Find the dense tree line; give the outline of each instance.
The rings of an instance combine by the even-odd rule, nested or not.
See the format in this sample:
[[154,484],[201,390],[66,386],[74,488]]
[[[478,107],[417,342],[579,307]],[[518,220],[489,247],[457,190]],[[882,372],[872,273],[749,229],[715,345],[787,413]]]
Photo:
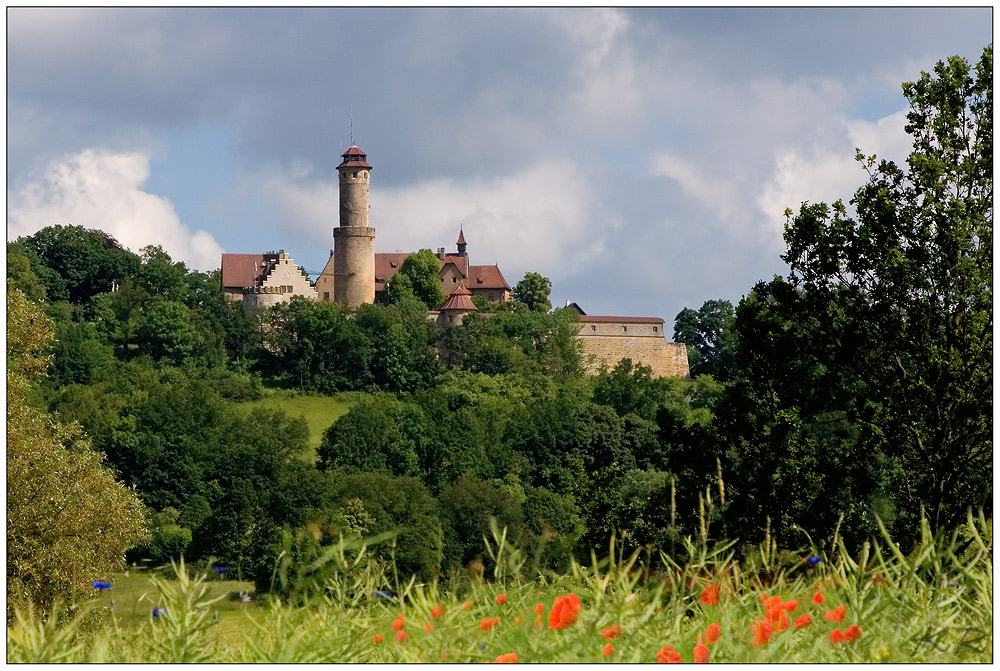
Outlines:
[[[529,272],[514,290],[515,301],[444,328],[427,319],[426,310],[444,298],[434,280],[438,261],[412,254],[378,303],[354,309],[303,299],[250,313],[221,297],[218,273],[191,272],[156,246],[134,254],[103,233],[70,226],[52,226],[8,245],[8,284],[21,302],[9,314],[43,314],[55,340],[33,343],[30,357],[10,349],[31,340],[30,318],[8,323],[8,357],[32,384],[8,384],[8,418],[52,416],[55,426],[79,426],[87,437],[66,454],[103,453],[108,472],[142,499],[149,538],[136,526],[130,559],[161,562],[182,552],[189,560],[225,562],[266,589],[282,551],[305,561],[341,534],[365,537],[396,530],[395,542],[378,548],[404,572],[447,577],[486,560],[482,540],[494,518],[540,567],[564,568],[571,552],[584,558],[617,533],[626,548],[670,547],[708,521],[710,535],[757,543],[766,529],[785,547],[825,538],[836,528],[852,543],[873,533],[878,515],[902,541],[916,533],[922,508],[937,529],[952,526],[968,506],[992,506],[992,48],[975,67],[951,58],[903,89],[912,105],[907,124],[915,145],[906,168],[858,155],[869,177],[849,203],[807,204],[786,215],[788,276],[757,284],[736,306],[720,298],[676,315],[675,338],[688,344],[693,379],[653,379],[649,369],[626,360],[594,377],[582,376],[574,337],[578,328],[573,310],[550,310],[548,279]],[[276,387],[326,394],[353,392],[351,410],[325,430],[317,455],[311,453],[303,420],[242,405]],[[16,470],[21,452],[8,450],[8,470]]]

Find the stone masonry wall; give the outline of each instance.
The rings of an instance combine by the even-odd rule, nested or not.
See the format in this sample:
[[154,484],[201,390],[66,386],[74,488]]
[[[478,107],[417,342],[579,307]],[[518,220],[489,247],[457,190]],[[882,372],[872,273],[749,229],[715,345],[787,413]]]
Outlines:
[[578,336],[581,346],[581,360],[587,374],[597,374],[602,366],[613,367],[624,358],[629,358],[634,362],[651,367],[653,377],[673,376],[690,377],[685,344],[667,342],[663,333],[663,323],[641,323],[619,322],[595,323],[583,322]]

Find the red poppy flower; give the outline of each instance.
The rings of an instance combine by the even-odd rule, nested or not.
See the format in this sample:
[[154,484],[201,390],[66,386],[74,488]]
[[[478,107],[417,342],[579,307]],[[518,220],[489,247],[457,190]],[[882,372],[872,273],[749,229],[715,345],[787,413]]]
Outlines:
[[505,593],[501,593],[495,597],[495,601],[498,605],[502,605],[506,603],[507,601],[507,597]]
[[391,624],[391,631],[397,631],[401,630],[404,626],[404,619],[401,613]]
[[847,627],[844,632],[844,640],[850,642],[856,640],[861,636],[862,630],[860,626],[856,624],[852,624]]
[[719,639],[720,633],[720,626],[718,622],[713,622],[705,631],[705,641],[707,645],[712,645]]
[[717,585],[712,585],[702,591],[700,597],[700,601],[706,605],[717,606],[719,602],[719,597],[720,585],[716,584]]
[[773,633],[773,627],[765,621],[759,621],[752,625],[751,624],[752,638],[752,645],[757,646],[762,646],[766,644]]
[[543,618],[541,614],[540,614],[536,616],[536,618],[534,624],[535,627],[538,628],[542,627],[543,622]]
[[619,625],[613,624],[609,625],[602,630],[600,635],[604,638],[608,640],[612,640],[620,635],[621,631]]
[[445,652],[441,652],[439,656],[440,661],[441,660],[445,660],[447,659],[447,655]]
[[461,608],[466,611],[470,611],[472,606],[471,601],[467,601],[462,604]]
[[537,614],[541,614],[543,612],[544,608],[544,604],[542,603],[538,603],[534,608],[534,612]]
[[579,599],[575,593],[567,595],[561,595],[556,597],[549,615],[549,629],[563,629],[568,627],[575,623],[582,610],[582,606]]
[[794,628],[799,629],[806,627],[812,623],[812,619],[810,615],[806,613],[797,618],[794,623]]
[[432,618],[436,619],[445,613],[445,608],[442,604],[438,604],[431,608],[430,614]]
[[507,653],[498,656],[494,661],[494,663],[518,663],[518,658],[517,653]]
[[400,644],[405,642],[407,638],[407,632],[401,629],[397,633],[395,637],[395,642]]
[[433,629],[434,627],[433,623],[429,622],[427,622],[423,630],[425,634],[429,634]]
[[682,663],[683,661],[680,655],[671,645],[667,644],[658,651],[655,656],[659,664],[660,663]]
[[613,654],[614,650],[613,646],[609,641],[602,649],[602,656],[609,656]]
[[789,623],[787,613],[783,609],[779,614],[778,618],[774,624],[774,628],[776,632],[781,632],[787,630],[789,626]]
[[694,663],[709,663],[710,653],[708,648],[702,644],[700,635],[699,635],[697,644],[693,650],[693,657]]
[[521,623],[522,619],[520,615],[518,615],[513,622],[514,625],[518,625]]
[[769,610],[774,607],[782,603],[782,600],[780,596],[773,596],[764,600],[763,605],[765,610]]
[[375,644],[381,643],[384,639],[384,635],[380,633],[372,637],[371,641]]
[[498,624],[500,623],[500,618],[496,617],[494,618],[486,618],[481,621],[480,626],[482,631],[488,631]]
[[842,604],[837,607],[828,611],[824,616],[825,620],[839,623],[844,621],[846,614],[846,604]]
[[792,600],[784,603],[782,606],[787,612],[791,612],[795,610],[798,606],[798,600]]
[[825,599],[823,592],[817,591],[814,595],[812,599],[813,604],[817,605],[821,605]]
[[828,639],[831,644],[838,644],[844,642],[845,639],[844,634],[839,628],[837,628],[829,634]]

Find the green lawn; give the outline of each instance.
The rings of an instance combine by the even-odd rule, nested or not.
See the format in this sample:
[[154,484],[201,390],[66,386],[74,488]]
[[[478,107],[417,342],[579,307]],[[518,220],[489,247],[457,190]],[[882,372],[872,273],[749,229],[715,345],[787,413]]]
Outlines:
[[332,396],[322,396],[282,390],[267,390],[264,399],[248,402],[250,405],[271,410],[279,409],[284,411],[290,416],[295,417],[302,416],[309,426],[309,445],[312,450],[311,458],[321,443],[323,434],[338,418],[347,413],[352,404],[344,395]]

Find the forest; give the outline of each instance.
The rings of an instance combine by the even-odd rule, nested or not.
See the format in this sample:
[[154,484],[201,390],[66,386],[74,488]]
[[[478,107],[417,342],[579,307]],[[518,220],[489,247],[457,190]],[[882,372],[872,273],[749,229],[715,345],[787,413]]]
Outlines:
[[[904,550],[919,541],[922,515],[936,532],[961,525],[970,509],[992,514],[992,47],[976,65],[952,58],[902,88],[911,105],[906,127],[914,146],[905,166],[858,153],[860,187],[848,201],[808,204],[784,213],[787,273],[749,288],[737,303],[719,298],[677,313],[673,338],[688,345],[692,379],[651,378],[649,369],[627,359],[595,376],[584,376],[575,342],[576,316],[571,309],[550,310],[543,268],[518,283],[514,301],[491,316],[471,315],[462,325],[441,327],[425,317],[435,298],[416,262],[380,303],[352,309],[302,298],[251,313],[223,299],[218,272],[195,272],[153,245],[132,253],[102,231],[56,224],[7,244],[8,598],[48,605],[131,563],[153,566],[181,557],[194,566],[224,565],[263,592],[282,589],[273,577],[282,556],[304,567],[342,538],[393,537],[371,549],[403,572],[445,584],[468,572],[494,570],[483,543],[494,519],[538,570],[564,571],[615,536],[624,552],[662,550],[683,562],[686,536],[736,540],[736,555],[751,552],[765,539],[791,549],[838,534],[855,549],[885,527]],[[302,418],[252,404],[277,390],[342,398],[351,409],[327,427],[317,449]]]

